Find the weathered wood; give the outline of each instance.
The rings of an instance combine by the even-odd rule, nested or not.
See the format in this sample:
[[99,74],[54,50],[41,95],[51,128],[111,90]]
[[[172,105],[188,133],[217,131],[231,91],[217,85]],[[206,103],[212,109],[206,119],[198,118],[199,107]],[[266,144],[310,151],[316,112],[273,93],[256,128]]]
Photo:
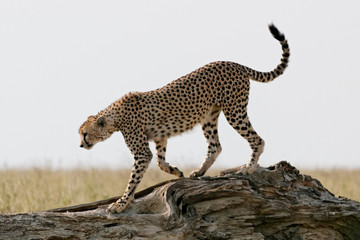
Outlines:
[[[97,208],[102,206],[103,205],[108,205],[117,201],[122,196],[117,196],[111,198],[94,202],[90,203],[82,204],[68,207],[58,208],[45,211],[48,212],[56,212],[60,213],[65,212],[79,212],[97,209]],[[170,180],[162,182],[145,189],[134,194],[134,198],[136,199],[140,198],[149,194],[155,189],[168,183],[170,183],[175,181],[178,179],[172,179],[174,180]]]
[[106,206],[117,198],[113,198],[99,202],[52,210],[45,212],[0,215],[0,239],[134,239],[313,239],[360,239],[360,203],[341,197],[337,198],[322,186],[320,182],[306,175],[299,174],[298,170],[285,162],[281,162],[269,168],[260,168],[254,173],[248,176],[234,175],[215,177],[204,177],[200,179],[192,179],[184,178],[163,183],[138,193],[133,203],[122,214],[109,214],[105,212]]

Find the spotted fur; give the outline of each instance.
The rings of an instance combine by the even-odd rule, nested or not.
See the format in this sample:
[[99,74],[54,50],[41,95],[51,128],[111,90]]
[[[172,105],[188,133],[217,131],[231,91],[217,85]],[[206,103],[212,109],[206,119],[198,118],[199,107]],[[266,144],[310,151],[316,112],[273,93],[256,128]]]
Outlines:
[[288,43],[284,36],[272,23],[269,28],[274,38],[278,40],[282,47],[282,57],[280,63],[272,72],[260,72],[233,62],[221,61],[208,64],[176,80],[161,88],[147,92],[136,92],[130,93],[113,103],[95,116],[91,116],[82,125],[79,130],[81,138],[81,147],[89,149],[95,144],[108,138],[116,131],[120,131],[123,135],[127,145],[134,157],[134,163],[127,188],[123,196],[107,210],[111,212],[121,212],[132,201],[135,190],[140,181],[152,158],[152,154],[149,148],[149,141],[154,141],[156,146],[156,153],[158,165],[161,170],[179,177],[183,177],[183,173],[177,168],[168,164],[165,159],[167,139],[192,129],[195,125],[200,124],[208,144],[207,155],[200,168],[191,173],[189,177],[198,177],[203,175],[214,162],[221,151],[221,147],[218,136],[218,116],[222,110],[230,125],[243,137],[248,141],[252,151],[251,158],[247,165],[235,170],[249,175],[255,171],[259,157],[263,151],[265,141],[254,131],[247,114],[247,107],[250,83],[249,79],[261,82],[269,82],[282,74],[287,66],[290,53]]

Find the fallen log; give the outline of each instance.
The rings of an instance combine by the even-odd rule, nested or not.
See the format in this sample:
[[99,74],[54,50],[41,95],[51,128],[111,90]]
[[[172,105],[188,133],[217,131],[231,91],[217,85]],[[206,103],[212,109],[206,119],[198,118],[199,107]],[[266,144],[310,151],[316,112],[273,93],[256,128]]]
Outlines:
[[164,182],[137,193],[133,202],[125,211],[119,214],[107,214],[105,208],[119,197],[116,197],[98,202],[34,213],[20,213],[0,215],[0,239],[160,239],[340,239],[360,239],[360,203],[343,197],[336,197],[331,193],[317,180],[302,174],[287,162],[281,162],[268,168],[258,168],[253,174],[244,176],[235,174],[215,177],[203,177],[199,179],[183,178]]

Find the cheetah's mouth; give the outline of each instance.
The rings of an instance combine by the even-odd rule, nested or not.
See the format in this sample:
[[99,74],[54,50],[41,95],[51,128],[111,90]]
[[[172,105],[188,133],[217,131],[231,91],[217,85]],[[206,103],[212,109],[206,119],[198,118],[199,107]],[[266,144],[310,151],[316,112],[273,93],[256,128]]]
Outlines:
[[83,140],[86,145],[86,148],[90,149],[93,145],[94,144],[89,144],[86,139],[87,133],[84,133],[83,136]]

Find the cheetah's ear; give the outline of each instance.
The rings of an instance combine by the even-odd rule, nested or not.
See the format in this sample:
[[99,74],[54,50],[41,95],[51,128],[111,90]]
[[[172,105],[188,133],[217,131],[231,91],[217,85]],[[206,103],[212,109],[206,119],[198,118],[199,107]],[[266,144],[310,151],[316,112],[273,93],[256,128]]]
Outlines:
[[102,116],[98,118],[97,121],[97,125],[101,127],[104,127],[106,124],[106,120],[104,116]]

